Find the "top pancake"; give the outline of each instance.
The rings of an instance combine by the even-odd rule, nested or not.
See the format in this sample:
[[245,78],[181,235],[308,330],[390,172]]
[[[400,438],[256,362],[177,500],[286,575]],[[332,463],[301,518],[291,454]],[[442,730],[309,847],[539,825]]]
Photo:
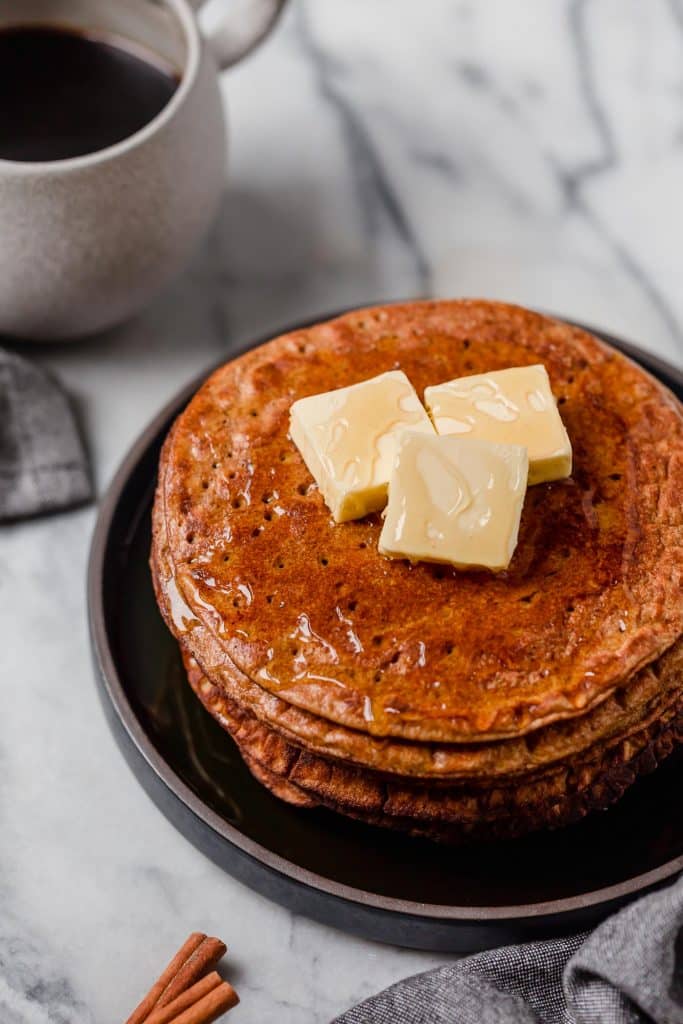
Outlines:
[[[325,718],[375,735],[450,742],[517,736],[545,723],[583,713],[675,642],[683,630],[683,418],[679,402],[646,373],[587,333],[516,307],[481,301],[415,303],[365,310],[276,339],[215,371],[176,422],[163,451],[157,500],[161,502],[180,611],[174,618],[179,635],[201,621],[241,672],[285,701]],[[287,433],[290,405],[297,398],[354,383],[390,369],[403,368],[421,396],[425,387],[454,377],[540,362],[545,365],[575,452],[572,479],[532,487],[527,493],[517,549],[508,572],[497,575],[385,560],[376,550],[381,517],[336,525]]]

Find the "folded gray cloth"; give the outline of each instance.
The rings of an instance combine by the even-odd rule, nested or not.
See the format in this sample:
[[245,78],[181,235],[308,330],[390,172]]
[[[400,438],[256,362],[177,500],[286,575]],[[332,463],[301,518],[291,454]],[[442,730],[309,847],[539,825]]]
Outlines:
[[57,382],[43,369],[34,363],[11,352],[0,349],[0,522],[56,511],[83,503],[93,496],[87,459],[68,400]]
[[339,1016],[333,1024],[651,1024],[683,1024],[683,877],[676,883],[638,900],[602,924],[593,933],[488,951],[404,980]]

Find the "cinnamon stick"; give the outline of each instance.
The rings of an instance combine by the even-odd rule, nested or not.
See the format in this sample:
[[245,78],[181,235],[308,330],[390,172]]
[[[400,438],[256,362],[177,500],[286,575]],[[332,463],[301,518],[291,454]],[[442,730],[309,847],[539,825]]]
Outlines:
[[143,1024],[161,996],[186,962],[192,956],[207,937],[204,933],[192,933],[181,947],[158,979],[140,1003],[129,1017],[125,1024]]
[[170,1024],[211,1024],[238,1003],[239,999],[233,988],[226,982],[222,982],[220,986],[216,987],[201,999],[174,1018]]
[[182,1012],[195,1004],[208,993],[222,984],[222,979],[215,970],[189,988],[175,999],[162,1008],[155,1008],[144,1024],[169,1024]]
[[164,989],[154,1005],[154,1009],[161,1008],[170,1003],[207,973],[215,968],[226,952],[227,946],[218,938],[204,936],[203,941],[196,947]]

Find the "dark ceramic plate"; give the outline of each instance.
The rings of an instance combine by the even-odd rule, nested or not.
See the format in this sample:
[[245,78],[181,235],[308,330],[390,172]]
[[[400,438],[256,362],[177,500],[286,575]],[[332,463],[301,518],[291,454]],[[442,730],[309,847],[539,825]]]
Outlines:
[[[683,871],[683,818],[680,801],[681,757],[668,760],[654,775],[640,780],[617,806],[564,830],[506,842],[451,849],[375,829],[322,810],[299,810],[279,801],[257,783],[244,766],[234,744],[196,700],[184,678],[177,647],[157,612],[147,562],[150,540],[150,511],[160,446],[170,424],[201,382],[196,380],[156,417],[128,454],[103,501],[93,541],[89,569],[89,604],[91,635],[98,682],[106,714],[123,753],[142,786],[174,825],[211,859],[247,885],[298,912],[369,938],[417,948],[447,951],[464,951],[574,930],[593,924],[623,902]],[[683,397],[683,374],[642,351],[601,332],[601,336],[630,355]]]

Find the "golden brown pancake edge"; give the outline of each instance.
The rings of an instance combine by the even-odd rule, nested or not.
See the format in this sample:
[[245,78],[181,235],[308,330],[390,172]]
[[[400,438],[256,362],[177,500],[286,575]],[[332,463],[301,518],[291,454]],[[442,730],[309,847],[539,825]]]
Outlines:
[[[667,706],[683,687],[683,641],[679,640],[655,662],[642,669],[601,703],[581,716],[555,722],[522,737],[482,743],[439,744],[397,740],[392,737],[378,738],[321,720],[265,691],[251,681],[232,664],[208,631],[199,624],[183,638],[184,649],[190,652],[202,671],[228,700],[242,707],[293,744],[334,760],[344,761],[381,772],[415,778],[448,779],[511,776],[544,766],[579,753],[601,740],[613,739],[639,722],[656,706]],[[152,558],[152,573],[159,606],[166,621],[171,625],[167,597],[157,563]]]
[[300,806],[322,806],[368,823],[448,842],[476,839],[512,838],[543,828],[557,828],[577,821],[592,811],[604,810],[618,800],[640,775],[649,773],[683,741],[683,695],[679,693],[675,702],[660,717],[655,716],[618,742],[599,746],[581,761],[512,784],[496,783],[486,789],[464,785],[432,787],[389,780],[373,773],[333,763],[294,746],[229,699],[205,677],[191,655],[183,653],[189,683],[206,708],[232,736],[247,765],[258,780],[280,798]]

